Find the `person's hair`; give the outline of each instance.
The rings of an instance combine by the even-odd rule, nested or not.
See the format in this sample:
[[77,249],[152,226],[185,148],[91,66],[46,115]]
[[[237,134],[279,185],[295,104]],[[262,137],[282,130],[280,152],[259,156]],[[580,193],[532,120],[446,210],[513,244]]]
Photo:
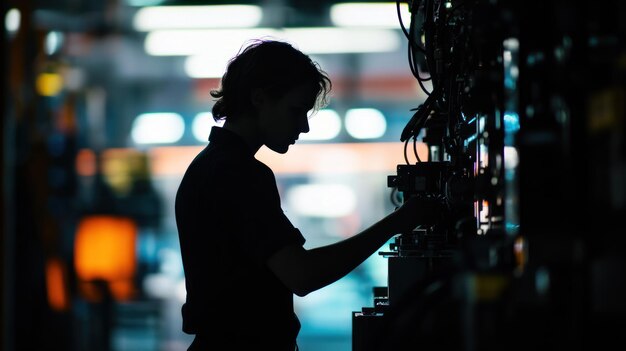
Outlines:
[[252,100],[252,91],[260,88],[275,97],[281,97],[295,87],[304,84],[309,84],[316,91],[316,100],[312,110],[316,111],[327,105],[332,84],[327,74],[322,70],[317,62],[312,61],[310,57],[286,42],[270,39],[255,39],[228,62],[227,68],[221,80],[221,87],[210,91],[210,95],[217,99],[212,108],[213,119],[217,120],[236,117],[241,114],[253,111]]

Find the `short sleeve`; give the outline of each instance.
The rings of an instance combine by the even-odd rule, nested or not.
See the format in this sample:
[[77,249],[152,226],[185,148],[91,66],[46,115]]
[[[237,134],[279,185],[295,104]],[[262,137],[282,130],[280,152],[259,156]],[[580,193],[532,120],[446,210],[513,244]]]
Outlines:
[[[232,184],[231,189],[236,189],[228,196],[223,196],[227,201],[230,208],[224,212],[226,216],[232,215],[227,221],[233,223],[234,242],[248,254],[257,257],[261,262],[265,262],[275,252],[288,245],[301,245],[305,244],[305,239],[299,230],[295,228],[282,209],[280,197],[273,172],[266,166],[259,162],[253,166],[248,174],[231,174],[226,182]],[[222,191],[228,191],[226,187],[222,187]]]

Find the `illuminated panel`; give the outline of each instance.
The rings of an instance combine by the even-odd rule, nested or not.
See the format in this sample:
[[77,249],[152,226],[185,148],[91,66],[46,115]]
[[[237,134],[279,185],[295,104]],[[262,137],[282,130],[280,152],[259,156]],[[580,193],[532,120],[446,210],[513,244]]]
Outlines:
[[136,269],[136,247],[137,227],[134,221],[129,218],[105,215],[95,215],[85,217],[80,221],[77,229],[75,241],[75,268],[78,279],[83,283],[79,285],[84,296],[89,299],[99,299],[100,292],[92,282],[98,281],[106,282],[111,293],[116,299],[125,300],[132,297],[132,282]]

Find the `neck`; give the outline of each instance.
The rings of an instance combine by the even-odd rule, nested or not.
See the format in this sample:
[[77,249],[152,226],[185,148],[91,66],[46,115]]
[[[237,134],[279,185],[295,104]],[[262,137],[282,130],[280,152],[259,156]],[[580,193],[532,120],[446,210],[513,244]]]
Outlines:
[[241,137],[252,151],[254,155],[260,148],[262,146],[258,132],[255,126],[243,117],[241,119],[244,123],[239,123],[236,121],[229,121],[227,117],[223,127],[223,128],[232,132],[236,134]]

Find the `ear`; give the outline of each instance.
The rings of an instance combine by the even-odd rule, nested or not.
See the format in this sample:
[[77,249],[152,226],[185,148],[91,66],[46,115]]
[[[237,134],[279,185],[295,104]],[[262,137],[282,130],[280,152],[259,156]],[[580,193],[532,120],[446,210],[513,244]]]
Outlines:
[[251,101],[253,106],[257,108],[262,106],[265,103],[266,99],[266,95],[264,90],[260,88],[255,88],[251,93]]

